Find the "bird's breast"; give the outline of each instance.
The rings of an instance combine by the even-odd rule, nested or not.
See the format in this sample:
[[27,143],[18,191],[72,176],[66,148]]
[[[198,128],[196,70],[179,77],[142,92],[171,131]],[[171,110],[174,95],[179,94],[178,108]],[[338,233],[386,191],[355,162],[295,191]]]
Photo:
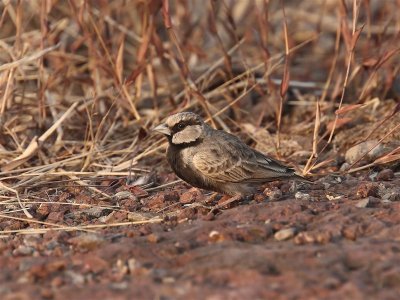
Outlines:
[[196,150],[190,147],[186,148],[180,148],[172,146],[169,146],[167,153],[167,158],[169,163],[171,167],[178,177],[192,185],[197,187],[204,188],[205,183],[203,177],[193,166],[192,160]]

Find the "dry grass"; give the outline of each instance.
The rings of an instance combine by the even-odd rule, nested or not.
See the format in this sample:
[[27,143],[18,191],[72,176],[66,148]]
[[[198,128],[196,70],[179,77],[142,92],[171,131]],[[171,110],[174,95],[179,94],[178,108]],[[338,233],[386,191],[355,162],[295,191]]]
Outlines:
[[[395,1],[209,1],[113,1],[2,1],[0,25],[0,118],[1,122],[0,145],[1,186],[0,219],[13,216],[27,221],[32,218],[28,208],[39,199],[31,198],[49,187],[62,190],[67,182],[73,182],[100,201],[114,197],[104,186],[92,186],[92,181],[144,176],[154,169],[166,142],[150,133],[152,126],[171,113],[186,110],[197,111],[216,127],[237,132],[247,141],[260,146],[266,143],[265,135],[272,139],[271,153],[292,163],[305,174],[318,175],[333,171],[335,134],[361,114],[371,114],[379,125],[386,116],[374,114],[376,107],[360,105],[377,98],[380,104],[392,97],[399,97],[399,63],[400,3]],[[308,138],[300,158],[287,147],[294,134]],[[374,164],[399,161],[398,151],[389,151]],[[86,226],[56,226],[58,230],[81,230],[99,228]],[[9,211],[5,206],[16,199],[21,209]],[[398,130],[398,126],[381,137],[380,142],[387,141]],[[28,233],[29,229],[3,231],[3,233]],[[355,144],[360,141],[350,138],[346,143]],[[39,230],[53,227],[45,222]],[[397,114],[398,106],[389,117]]]

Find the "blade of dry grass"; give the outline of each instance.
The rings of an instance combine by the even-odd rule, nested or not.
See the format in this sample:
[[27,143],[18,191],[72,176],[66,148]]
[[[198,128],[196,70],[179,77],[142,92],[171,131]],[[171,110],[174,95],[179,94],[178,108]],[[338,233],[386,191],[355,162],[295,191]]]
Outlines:
[[76,107],[78,104],[78,102],[74,102],[70,107],[47,131],[38,138],[34,137],[29,145],[21,155],[15,159],[3,166],[1,169],[4,172],[8,172],[16,168],[28,160],[36,154],[39,149],[41,144],[48,139],[48,138],[64,121]]
[[[57,225],[56,227],[50,228],[34,228],[26,229],[8,230],[4,230],[0,233],[4,235],[15,234],[20,234],[24,235],[31,234],[43,234],[50,231],[64,231],[68,232],[75,231],[83,231],[96,232],[92,229],[103,229],[111,227],[121,227],[133,225],[140,225],[156,223],[160,223],[165,219],[161,218],[155,218],[147,220],[141,221],[120,222],[116,223],[102,224],[84,225],[80,226],[61,226]],[[9,216],[3,215],[0,214],[0,218],[9,218]],[[22,221],[26,221],[26,219],[18,218],[12,218],[18,220],[18,219]],[[55,225],[54,223],[50,225]],[[34,223],[38,223],[38,221]]]
[[60,47],[60,44],[55,44],[57,45],[51,46],[40,51],[34,52],[34,53],[30,55],[9,63],[7,63],[0,65],[0,71],[10,70],[11,69],[16,68],[22,65],[29,63],[38,59],[50,52]]
[[0,184],[0,188],[5,190],[9,192],[11,192],[15,194],[18,201],[18,203],[24,213],[27,217],[28,219],[32,219],[33,217],[27,210],[24,206],[20,199],[18,191],[14,189],[9,187],[3,183],[1,181]]

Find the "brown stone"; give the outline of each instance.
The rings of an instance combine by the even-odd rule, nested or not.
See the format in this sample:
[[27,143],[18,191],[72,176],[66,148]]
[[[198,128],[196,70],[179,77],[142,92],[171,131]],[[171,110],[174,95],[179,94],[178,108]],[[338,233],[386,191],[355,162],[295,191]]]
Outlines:
[[96,274],[104,271],[109,269],[110,266],[108,262],[100,257],[96,255],[85,255],[83,262],[84,272],[92,272]]
[[199,201],[200,200],[203,198],[203,195],[198,188],[192,188],[187,191],[183,193],[180,197],[179,201],[183,204],[187,204]]
[[385,169],[381,171],[380,171],[377,176],[376,179],[379,181],[389,181],[393,179],[394,177],[394,172],[390,169]]
[[81,249],[90,250],[98,248],[99,246],[105,242],[105,240],[101,235],[88,233],[83,233],[79,235],[68,240],[69,243]]
[[52,213],[51,211],[47,217],[47,222],[59,223],[63,221],[64,217],[64,212],[62,211],[53,211]]

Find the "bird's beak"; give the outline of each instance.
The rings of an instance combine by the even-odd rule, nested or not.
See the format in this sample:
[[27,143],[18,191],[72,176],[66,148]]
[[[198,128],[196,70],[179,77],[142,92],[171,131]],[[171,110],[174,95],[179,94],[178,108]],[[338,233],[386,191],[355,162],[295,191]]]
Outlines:
[[171,136],[171,132],[170,130],[165,123],[162,123],[160,124],[153,129],[153,131],[156,131],[169,136],[170,134]]

